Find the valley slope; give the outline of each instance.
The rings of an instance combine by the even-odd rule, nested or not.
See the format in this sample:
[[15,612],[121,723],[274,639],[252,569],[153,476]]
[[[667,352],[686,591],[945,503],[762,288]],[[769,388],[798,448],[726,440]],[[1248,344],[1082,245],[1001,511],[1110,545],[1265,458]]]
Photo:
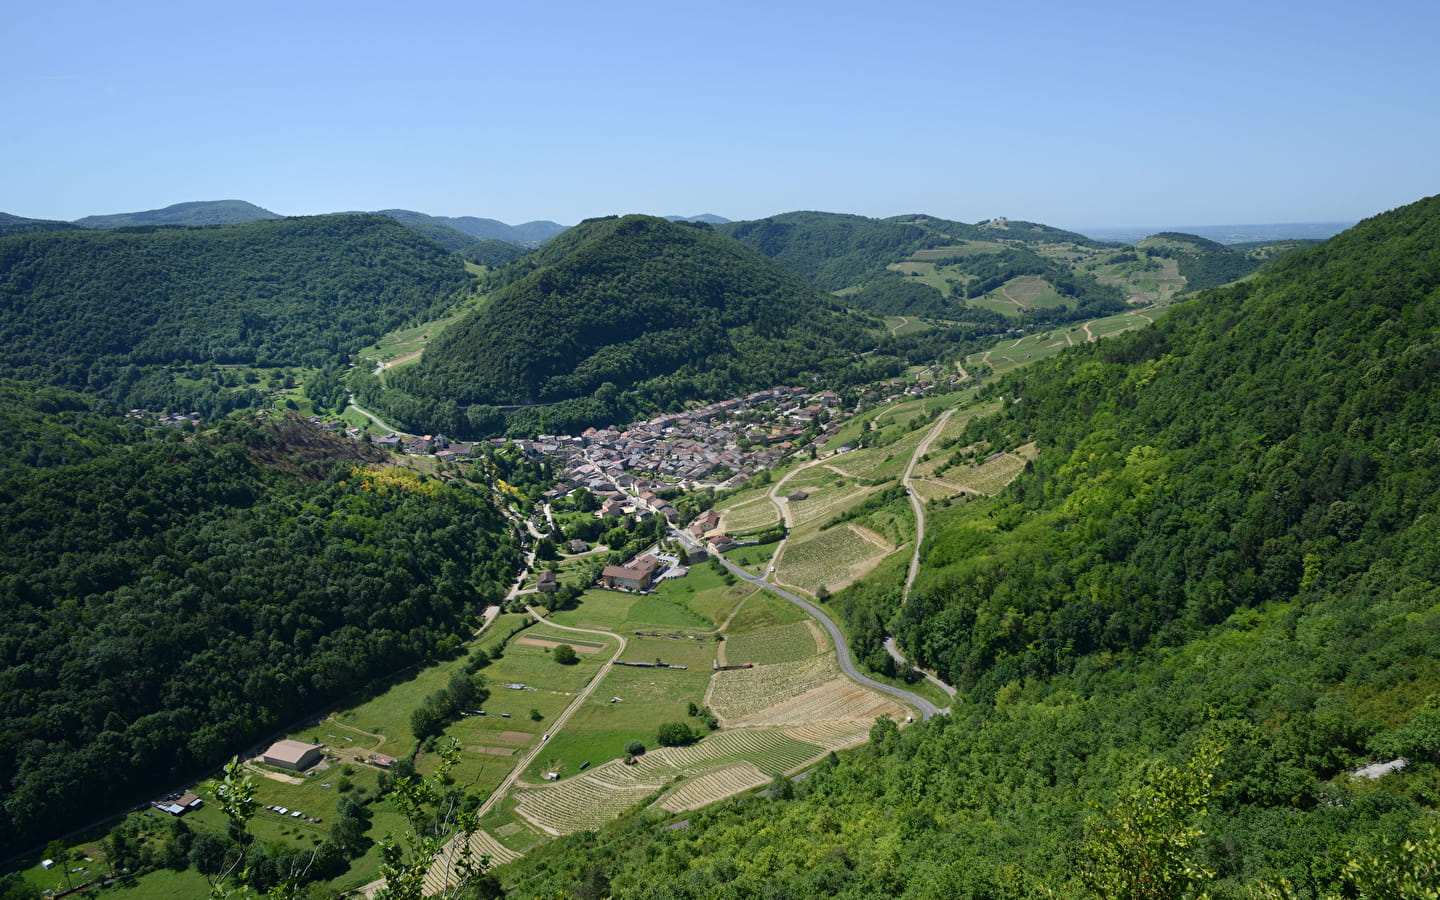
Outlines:
[[[1440,419],[1440,197],[1374,218],[1316,248],[1297,251],[1253,280],[1179,305],[1152,329],[1080,348],[1013,374],[982,394],[1004,404],[998,415],[974,419],[951,449],[964,465],[1036,440],[1041,453],[1002,495],[935,507],[914,592],[906,604],[894,578],[861,580],[831,601],[856,634],[894,629],[903,648],[962,689],[953,715],[901,730],[877,725],[868,748],[835,761],[794,787],[795,796],[692,813],[678,830],[638,813],[592,836],[558,842],[503,873],[515,896],[541,896],[595,882],[614,898],[742,897],[755,895],[940,897],[1117,896],[1105,878],[1164,871],[1181,887],[1194,880],[1216,897],[1287,896],[1255,893],[1258,880],[1285,878],[1314,896],[1377,896],[1364,873],[1409,872],[1433,844],[1440,692],[1440,590],[1435,583],[1440,464],[1433,423]],[[1140,819],[1143,797],[1176,798],[1181,782],[1195,789],[1170,820]],[[1374,780],[1349,776],[1347,768],[1404,757],[1409,767]],[[1178,775],[1210,745],[1221,749],[1216,768]],[[1117,835],[1148,826],[1153,845],[1120,845]]]

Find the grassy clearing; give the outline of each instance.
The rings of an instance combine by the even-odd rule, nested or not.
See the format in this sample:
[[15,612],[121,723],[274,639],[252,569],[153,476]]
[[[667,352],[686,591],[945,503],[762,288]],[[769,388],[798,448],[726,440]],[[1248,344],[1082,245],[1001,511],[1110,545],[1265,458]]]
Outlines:
[[445,328],[462,318],[466,311],[460,311],[437,320],[409,328],[400,329],[385,335],[375,344],[362,349],[358,355],[364,360],[368,360],[373,363],[390,363],[398,359],[413,355],[423,350],[427,343],[443,332]]
[[762,630],[804,621],[808,618],[797,606],[767,592],[759,592],[751,595],[742,608],[735,613],[726,630],[727,641],[749,632]]
[[576,608],[552,613],[550,620],[566,626],[607,630],[616,630],[629,616],[630,607],[639,599],[639,595],[596,589],[591,589],[583,593]]
[[741,547],[728,551],[723,555],[732,563],[739,566],[756,575],[762,575],[768,568],[770,562],[780,544],[776,543]]

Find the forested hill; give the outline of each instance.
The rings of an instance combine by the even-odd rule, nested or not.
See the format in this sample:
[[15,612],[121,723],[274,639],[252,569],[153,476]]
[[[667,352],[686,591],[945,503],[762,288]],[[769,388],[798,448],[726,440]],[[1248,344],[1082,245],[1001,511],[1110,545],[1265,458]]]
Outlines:
[[54,220],[31,219],[0,212],[0,237],[22,234],[40,232],[81,230],[82,226],[72,223]]
[[0,736],[0,855],[39,842],[172,787],[374,678],[459,645],[484,604],[501,596],[521,557],[486,491],[375,465],[386,454],[329,436],[301,420],[260,428],[227,421],[217,433],[186,437],[180,431],[97,416],[88,397],[0,380],[0,419],[9,456],[24,458],[0,470]]
[[1171,258],[1177,261],[1179,274],[1187,279],[1187,290],[1197,290],[1224,285],[1237,280],[1258,269],[1271,255],[1267,250],[1277,244],[1284,245],[1298,242],[1275,242],[1248,247],[1230,247],[1196,235],[1176,232],[1161,232],[1133,244],[1134,251],[1152,258]]
[[889,264],[903,260],[925,243],[929,230],[919,225],[888,220],[878,220],[856,215],[802,211],[787,213],[758,220],[726,223],[715,226],[717,232],[733,237],[773,259],[783,267],[824,290],[835,291],[882,276]]
[[[1440,196],[1373,218],[1318,247],[1297,251],[1246,283],[1201,294],[1146,331],[1080,347],[995,383],[1004,412],[975,422],[953,450],[975,460],[1036,439],[1041,456],[1003,495],[933,510],[919,580],[902,608],[897,577],[864,580],[831,601],[862,643],[893,627],[904,649],[962,689],[951,716],[903,729],[876,727],[870,747],[822,765],[804,781],[764,798],[690,814],[680,830],[638,813],[603,831],[558,841],[506,872],[513,897],[540,896],[594,885],[613,898],[785,897],[1182,897],[1205,887],[1214,899],[1421,896],[1377,887],[1411,878],[1432,887],[1440,747],[1440,439]],[[1404,757],[1410,766],[1374,780],[1350,777],[1347,768]],[[1170,889],[1138,893],[1141,878]]]
[[101,392],[122,404],[145,366],[195,362],[322,365],[336,361],[399,326],[435,318],[472,283],[460,260],[385,216],[334,216],[263,221],[231,226],[146,228],[18,235],[0,240],[0,375],[22,376]]
[[89,216],[76,220],[75,224],[86,228],[109,229],[134,226],[179,225],[193,226],[243,223],[282,218],[278,214],[242,200],[223,200],[219,201],[197,201],[175,204],[164,208],[139,212]]
[[377,383],[361,381],[365,396],[401,421],[454,433],[482,433],[497,427],[493,405],[556,404],[536,408],[527,424],[557,429],[622,421],[635,412],[676,406],[688,400],[714,400],[814,373],[839,377],[853,369],[875,374],[858,355],[876,345],[880,322],[847,308],[736,241],[714,234],[707,225],[685,225],[645,215],[585,222],[499,273],[491,299],[429,346],[420,362],[388,374],[390,390],[380,396]]

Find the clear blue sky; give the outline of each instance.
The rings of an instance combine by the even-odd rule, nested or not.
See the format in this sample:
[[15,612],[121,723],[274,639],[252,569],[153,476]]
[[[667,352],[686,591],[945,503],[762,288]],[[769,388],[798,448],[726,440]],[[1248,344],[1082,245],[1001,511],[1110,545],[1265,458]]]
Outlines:
[[186,200],[240,198],[286,215],[397,207],[518,222],[632,212],[754,218],[797,208],[882,216],[921,211],[969,222],[1000,215],[1066,226],[1259,223],[1354,220],[1440,191],[1440,3],[1435,0],[1139,2],[785,2],[453,2],[109,2],[4,3],[4,52],[0,54],[0,211],[56,219],[155,208]]

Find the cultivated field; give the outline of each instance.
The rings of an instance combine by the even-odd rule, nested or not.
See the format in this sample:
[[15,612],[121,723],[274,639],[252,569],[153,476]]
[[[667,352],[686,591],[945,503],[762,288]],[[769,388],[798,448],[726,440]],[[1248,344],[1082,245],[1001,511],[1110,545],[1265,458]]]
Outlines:
[[968,356],[964,364],[968,369],[986,363],[998,374],[1035,361],[1052,357],[1067,347],[1086,341],[1099,339],[1152,324],[1157,314],[1154,310],[1137,310],[1099,319],[1053,331],[1005,341],[990,350]]
[[822,586],[832,591],[849,584],[895,548],[878,542],[851,525],[842,525],[827,530],[803,541],[790,541],[784,548],[776,573],[778,578],[785,583],[799,587],[813,594]]
[[721,516],[720,530],[726,534],[739,535],[760,530],[779,523],[780,515],[774,504],[767,497],[761,496],[720,510]]
[[945,457],[936,458],[918,467],[912,483],[917,494],[927,500],[951,497],[964,493],[986,496],[993,496],[1018,477],[1026,463],[1038,457],[1038,445],[1032,442],[975,465],[960,463],[939,474],[934,474],[944,463]]
[[736,719],[755,714],[769,707],[810,690],[838,676],[839,672],[833,652],[799,661],[715,673],[711,681],[708,704],[717,715],[725,719]]
[[735,665],[747,663],[762,665],[798,661],[815,655],[823,649],[817,640],[814,628],[809,620],[735,635],[724,642],[724,652],[728,664]]
[[823,523],[838,513],[864,500],[874,489],[861,486],[834,485],[815,488],[804,501],[781,501],[789,504],[791,520],[796,527],[812,523]]
[[681,783],[659,800],[658,805],[665,810],[676,813],[697,809],[716,801],[769,783],[772,779],[750,762],[743,762],[717,768]]
[[[806,731],[788,731],[793,736],[808,735],[801,739],[828,744],[836,740],[856,738],[855,729],[862,729],[866,734],[876,718],[883,715],[904,716],[904,709],[889,697],[866,689],[844,678],[835,678],[782,702],[737,720],[735,726],[778,725],[798,726]],[[817,738],[828,734],[830,738],[822,741]]]

